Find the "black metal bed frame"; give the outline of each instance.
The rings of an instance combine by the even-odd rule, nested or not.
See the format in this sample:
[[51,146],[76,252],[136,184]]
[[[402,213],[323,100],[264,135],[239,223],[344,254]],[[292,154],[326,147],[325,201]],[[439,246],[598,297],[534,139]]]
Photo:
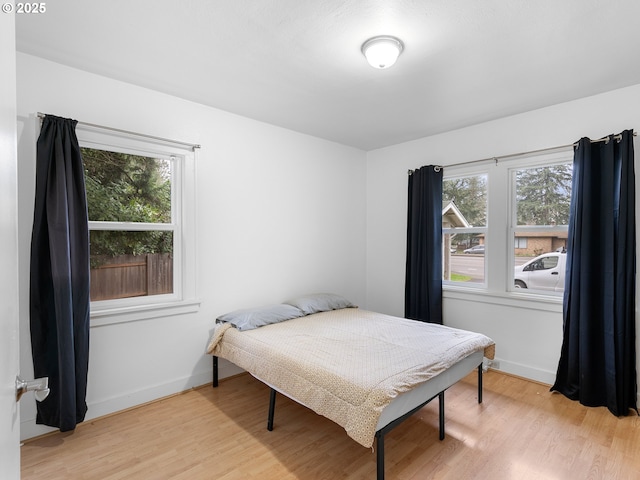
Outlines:
[[[439,404],[439,439],[443,440],[445,436],[445,412],[444,395],[446,388],[436,395],[430,398],[403,415],[399,417],[380,429],[375,433],[377,452],[376,460],[377,476],[377,480],[384,480],[385,475],[384,466],[384,436],[438,396]],[[270,395],[267,428],[268,431],[272,431],[275,411],[276,389],[270,388]],[[483,380],[483,365],[482,363],[477,366],[478,390],[478,403],[482,404]],[[213,378],[212,387],[217,387],[219,383],[218,372],[218,357],[213,355]]]

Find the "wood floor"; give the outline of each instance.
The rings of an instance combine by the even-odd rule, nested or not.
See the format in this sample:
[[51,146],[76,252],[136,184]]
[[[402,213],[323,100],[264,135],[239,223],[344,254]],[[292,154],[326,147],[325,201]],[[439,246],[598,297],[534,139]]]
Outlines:
[[[269,390],[248,374],[221,381],[219,388],[203,387],[135,409],[82,424],[72,433],[57,433],[27,442],[21,449],[23,480],[90,479],[166,479],[269,480],[298,479],[306,480],[375,479],[375,453],[352,440],[334,423],[281,396],[277,399],[274,431],[266,431]],[[560,395],[549,393],[548,387],[490,370],[485,376],[484,403],[477,405],[476,374],[472,374],[446,392],[446,439],[438,441],[437,401],[431,403],[386,436],[386,479],[493,479],[575,480],[580,479],[640,479],[640,418],[634,415],[617,419],[604,408],[587,408]]]

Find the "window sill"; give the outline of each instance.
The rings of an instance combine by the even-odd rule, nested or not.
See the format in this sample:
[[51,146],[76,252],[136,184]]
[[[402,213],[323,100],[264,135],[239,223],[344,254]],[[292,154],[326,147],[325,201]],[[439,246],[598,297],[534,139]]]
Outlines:
[[448,286],[443,289],[443,298],[476,302],[497,305],[551,312],[562,313],[563,309],[563,296],[513,292],[490,292],[486,290],[479,290],[474,288],[454,287]]
[[162,317],[194,313],[200,310],[200,300],[193,299],[183,301],[121,307],[91,311],[90,327],[98,327],[115,324],[125,323]]

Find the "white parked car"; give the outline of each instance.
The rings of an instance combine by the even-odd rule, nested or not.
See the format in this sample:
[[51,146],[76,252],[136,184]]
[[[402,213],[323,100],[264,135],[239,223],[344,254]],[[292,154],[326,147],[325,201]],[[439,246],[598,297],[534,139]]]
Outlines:
[[514,278],[515,287],[558,292],[564,291],[566,259],[566,253],[555,252],[540,255],[520,266],[515,267]]

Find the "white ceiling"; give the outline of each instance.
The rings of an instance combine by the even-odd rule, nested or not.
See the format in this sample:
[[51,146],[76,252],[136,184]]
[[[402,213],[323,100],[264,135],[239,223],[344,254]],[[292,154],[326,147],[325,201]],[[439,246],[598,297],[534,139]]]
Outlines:
[[[17,50],[70,66],[118,79],[283,127],[369,150],[626,86],[640,83],[640,0],[200,0],[55,0],[46,2],[46,13],[17,15]],[[395,66],[384,71],[369,67],[359,49],[368,37],[383,34],[401,37],[406,48]]]

